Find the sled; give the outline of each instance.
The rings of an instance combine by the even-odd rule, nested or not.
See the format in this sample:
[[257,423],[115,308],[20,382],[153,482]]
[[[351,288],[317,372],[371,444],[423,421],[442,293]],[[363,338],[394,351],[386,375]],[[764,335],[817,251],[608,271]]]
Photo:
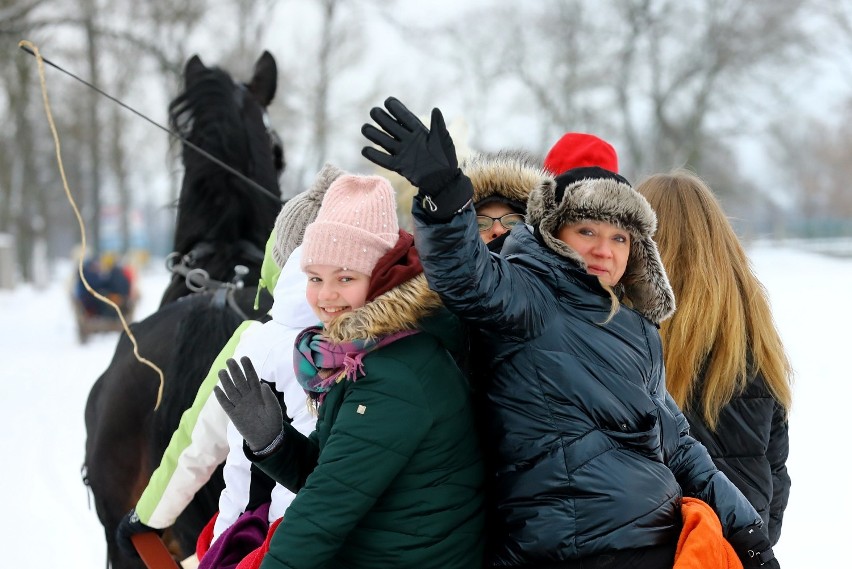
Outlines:
[[[87,313],[79,299],[73,296],[71,300],[75,316],[78,340],[80,344],[85,344],[93,334],[109,332],[121,332],[123,329],[121,322],[117,315],[93,315]],[[125,318],[129,323],[132,319],[133,309],[133,301],[128,301],[126,307],[122,307]]]

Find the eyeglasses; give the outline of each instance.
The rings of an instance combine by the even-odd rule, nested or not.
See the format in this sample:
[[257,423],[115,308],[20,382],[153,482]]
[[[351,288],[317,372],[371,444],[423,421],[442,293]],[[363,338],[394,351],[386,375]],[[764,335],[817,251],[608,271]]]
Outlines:
[[491,229],[495,221],[498,221],[507,230],[511,230],[514,226],[524,222],[524,214],[510,213],[499,217],[492,217],[484,215],[477,215],[476,218],[479,232],[487,231]]

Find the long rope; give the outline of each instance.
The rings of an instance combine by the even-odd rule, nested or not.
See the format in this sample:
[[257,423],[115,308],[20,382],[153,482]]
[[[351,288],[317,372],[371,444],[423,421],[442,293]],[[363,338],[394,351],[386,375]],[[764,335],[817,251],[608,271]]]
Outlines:
[[38,49],[30,42],[23,39],[18,45],[24,51],[38,58],[40,71],[43,75],[43,65],[46,64],[62,72],[107,98],[178,140],[183,144],[199,153],[206,158],[234,175],[253,188],[259,191],[280,204],[284,203],[280,197],[244,174],[219,159],[179,134],[155,121],[132,107],[71,72],[45,58],[38,53]]
[[78,260],[78,274],[87,291],[99,300],[111,306],[117,314],[124,330],[133,345],[133,354],[139,362],[152,368],[159,375],[159,385],[155,407],[155,411],[161,403],[164,385],[164,373],[157,365],[141,356],[138,350],[138,344],[126,321],[124,314],[118,305],[92,288],[85,276],[83,269],[83,261],[86,255],[87,244],[85,224],[78,207],[70,191],[66,176],[61,154],[61,145],[57,129],[52,114],[47,91],[44,63],[37,46],[26,40],[20,40],[19,46],[35,56],[37,61],[43,102],[54,143],[56,157],[65,193],[76,217],[80,231],[82,251]]

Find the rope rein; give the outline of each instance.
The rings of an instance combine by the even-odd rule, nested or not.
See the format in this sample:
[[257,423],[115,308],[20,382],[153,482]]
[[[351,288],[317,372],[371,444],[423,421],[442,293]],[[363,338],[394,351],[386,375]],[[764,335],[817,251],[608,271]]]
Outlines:
[[164,386],[164,373],[156,364],[144,358],[139,354],[137,341],[130,329],[121,308],[114,302],[93,289],[85,276],[83,269],[83,260],[86,254],[87,245],[85,224],[78,207],[70,191],[61,154],[61,145],[57,129],[52,114],[47,90],[44,63],[37,46],[27,40],[21,40],[18,45],[22,48],[28,48],[35,57],[37,62],[42,97],[47,118],[53,139],[58,166],[65,194],[72,208],[78,223],[81,239],[81,253],[78,261],[77,272],[86,290],[96,298],[112,307],[118,315],[123,329],[133,345],[133,354],[139,362],[150,367],[158,374],[159,382],[155,410],[159,408],[162,398]]

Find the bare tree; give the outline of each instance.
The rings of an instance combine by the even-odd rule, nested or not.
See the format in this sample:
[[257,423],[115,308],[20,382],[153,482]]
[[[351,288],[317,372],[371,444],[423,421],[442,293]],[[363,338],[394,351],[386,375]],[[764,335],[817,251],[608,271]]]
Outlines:
[[30,109],[26,89],[22,87],[28,83],[32,75],[32,69],[19,60],[14,67],[17,72],[16,81],[10,85],[9,98],[10,106],[20,111],[14,116],[13,138],[8,145],[12,159],[9,164],[8,191],[8,214],[9,226],[17,237],[16,242],[21,275],[26,282],[32,280],[32,252],[36,240],[43,237],[44,223],[37,223],[38,219],[44,220],[43,197],[42,190],[39,184],[35,156],[36,143],[33,134]]
[[356,120],[364,115],[362,111],[375,96],[375,88],[363,90],[353,88],[353,79],[359,79],[358,83],[364,83],[365,70],[361,65],[366,45],[363,29],[366,25],[364,11],[381,3],[376,0],[320,0],[311,4],[316,12],[316,33],[311,35],[309,44],[297,46],[298,57],[288,57],[281,67],[282,79],[279,83],[286,92],[278,106],[284,112],[276,117],[285,125],[282,135],[288,148],[298,148],[297,160],[289,161],[288,178],[296,189],[303,188],[327,160],[349,168],[359,136]]
[[255,60],[259,54],[261,49],[260,43],[267,35],[276,4],[275,0],[233,0],[233,7],[237,14],[236,24],[237,39],[234,52],[240,59],[231,62],[226,59],[223,63],[233,63],[237,65],[246,61],[250,62]]
[[[97,93],[93,91],[86,94],[86,116],[88,120],[88,134],[87,138],[88,156],[88,173],[86,186],[89,197],[87,201],[90,205],[90,214],[86,222],[91,231],[91,241],[90,246],[94,255],[98,257],[101,246],[101,182],[102,178],[101,163],[101,123],[98,111],[100,101]],[[96,19],[101,11],[98,0],[81,0],[81,12],[83,16],[83,28],[85,40],[85,50],[88,75],[92,84],[101,86],[101,67],[99,46],[100,42]]]
[[[0,3],[0,37],[14,39],[65,38],[40,47],[45,56],[58,62],[86,62],[86,66],[66,64],[66,68],[106,92],[123,98],[134,86],[134,82],[151,81],[151,75],[143,70],[153,68],[159,92],[176,92],[192,29],[199,23],[207,3],[203,0],[187,0],[176,5],[166,0],[153,0],[142,3],[119,0],[33,0]],[[40,100],[34,61],[19,52],[18,57],[0,62],[0,79],[16,128],[14,138],[0,138],[4,150],[0,173],[0,230],[10,230],[17,235],[19,264],[23,277],[29,280],[33,238],[45,238],[63,248],[57,252],[65,256],[69,240],[76,240],[76,223],[72,221],[58,175],[52,144],[41,105],[32,104]],[[123,235],[121,248],[127,245],[127,211],[131,189],[123,151],[128,131],[127,115],[116,114],[117,106],[48,67],[48,84],[52,87],[51,106],[63,143],[63,159],[71,191],[85,217],[91,247],[96,250],[100,244],[100,205],[104,183],[108,183],[109,197],[117,202]],[[127,15],[126,20],[114,15]]]
[[789,194],[793,201],[791,211],[793,218],[790,223],[797,233],[806,236],[834,236],[849,232],[852,227],[852,195],[848,190],[848,181],[852,176],[852,143],[848,135],[852,125],[852,99],[846,107],[830,121],[805,116],[777,122],[772,129],[774,162],[783,174]]
[[842,94],[845,86],[847,94],[844,102],[826,109],[830,115],[829,119],[816,117],[815,113],[807,114],[786,113],[773,121],[768,129],[772,161],[790,199],[788,231],[799,236],[831,236],[852,234],[852,195],[848,190],[848,181],[852,175],[852,144],[848,138],[852,126],[852,52],[852,5],[847,2],[837,2],[830,0],[814,0],[808,22],[821,49],[816,54],[824,56],[810,61],[811,76],[815,78],[827,77],[832,79],[835,88]]
[[[812,0],[595,0],[552,0],[525,4],[498,2],[467,17],[445,36],[460,38],[451,49],[487,72],[488,80],[506,86],[511,77],[526,93],[525,98],[515,98],[504,115],[528,113],[542,129],[542,144],[553,141],[565,130],[592,130],[615,140],[627,171],[634,174],[688,164],[700,169],[707,141],[737,134],[752,124],[750,117],[765,108],[765,100],[779,90],[787,73],[812,44],[804,16]],[[477,42],[477,28],[490,31],[492,38]],[[473,85],[481,82],[474,71],[468,78]],[[500,42],[493,42],[493,30],[500,30]]]
[[619,69],[618,108],[627,136],[627,148],[635,169],[643,172],[687,163],[701,169],[705,146],[701,143],[710,137],[722,138],[748,129],[750,115],[760,112],[767,98],[781,88],[787,70],[812,44],[801,21],[807,7],[806,0],[756,0],[748,3],[723,0],[694,0],[687,2],[668,0],[647,0],[640,2],[619,0],[614,4],[621,20],[629,24],[621,52],[630,54]]
[[[43,236],[45,230],[43,200],[37,183],[38,171],[35,156],[35,140],[26,85],[32,78],[32,69],[18,58],[4,58],[0,63],[0,87],[8,115],[6,123],[12,128],[4,129],[0,139],[0,233],[12,233],[15,237],[17,258],[26,260],[18,266],[24,280],[32,280],[31,253],[36,236]],[[26,21],[42,2],[38,0],[24,2],[3,0],[0,4],[0,38],[11,44],[20,40],[27,27]]]
[[838,74],[852,89],[852,75],[848,72],[852,67],[852,5],[848,2],[838,2],[834,0],[815,0],[817,6],[815,12],[817,16],[814,27],[818,32],[818,36],[826,46],[826,51],[835,56],[839,70]]

